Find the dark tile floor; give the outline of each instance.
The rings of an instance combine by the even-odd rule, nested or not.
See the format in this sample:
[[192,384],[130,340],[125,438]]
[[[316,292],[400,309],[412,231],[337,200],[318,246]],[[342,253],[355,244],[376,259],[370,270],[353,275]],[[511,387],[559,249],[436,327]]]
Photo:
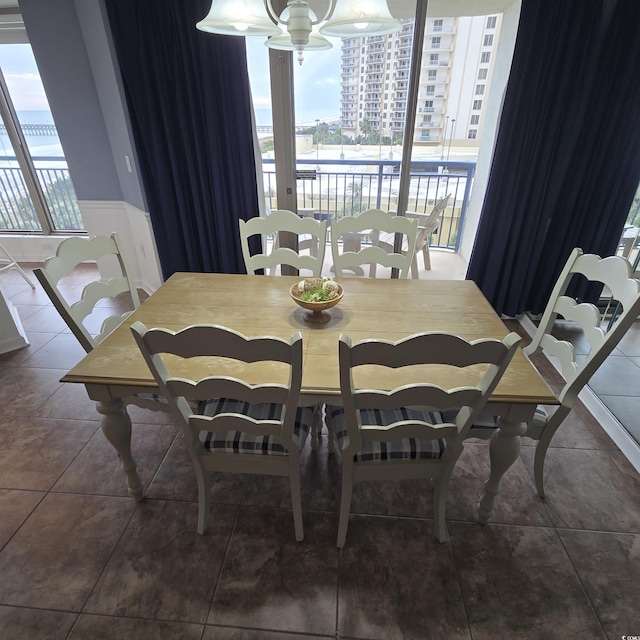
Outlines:
[[[340,478],[338,457],[327,453],[325,440],[317,452],[304,451],[303,471],[304,543],[295,543],[286,479],[222,475],[213,490],[213,519],[205,537],[195,533],[197,508],[195,480],[176,426],[166,416],[131,408],[134,449],[147,495],[139,504],[127,497],[116,456],[102,436],[96,411],[81,386],[60,384],[59,379],[83,354],[39,287],[32,292],[14,271],[1,277],[2,287],[18,308],[32,343],[29,347],[0,357],[0,639],[268,640],[325,638],[380,639],[619,639],[624,635],[640,635],[640,477],[585,409],[578,405],[554,440],[547,459],[546,500],[538,499],[532,479],[533,445],[525,439],[521,457],[505,477],[492,523],[483,527],[475,523],[476,505],[489,469],[488,445],[469,442],[453,474],[447,516],[451,542],[439,545],[432,533],[432,506],[429,488],[418,482],[370,483],[356,487],[346,547],[340,552],[335,546]],[[546,376],[554,382],[554,371],[542,362]]]

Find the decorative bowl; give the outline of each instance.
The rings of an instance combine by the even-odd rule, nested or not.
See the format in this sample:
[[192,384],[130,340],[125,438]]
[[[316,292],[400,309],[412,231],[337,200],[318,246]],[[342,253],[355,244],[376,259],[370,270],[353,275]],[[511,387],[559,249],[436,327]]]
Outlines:
[[301,307],[306,310],[303,316],[305,321],[316,323],[325,323],[329,321],[331,317],[327,310],[338,304],[342,299],[344,295],[344,290],[341,285],[337,285],[339,289],[337,297],[330,300],[317,302],[307,301],[303,300],[300,296],[300,292],[298,287],[298,283],[291,286],[290,291],[291,298]]

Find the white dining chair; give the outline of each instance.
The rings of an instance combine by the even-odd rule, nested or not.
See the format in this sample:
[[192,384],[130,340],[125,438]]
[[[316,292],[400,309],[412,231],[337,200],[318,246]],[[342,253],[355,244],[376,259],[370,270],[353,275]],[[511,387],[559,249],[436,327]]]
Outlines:
[[[288,340],[272,337],[247,337],[229,328],[213,325],[193,325],[177,332],[161,328],[148,329],[144,324],[135,321],[131,328],[138,345],[162,393],[169,401],[180,423],[197,478],[199,500],[197,530],[200,535],[205,533],[209,516],[210,492],[213,472],[243,473],[289,477],[296,541],[304,540],[300,484],[300,453],[312,425],[313,409],[298,406],[301,388],[303,347],[301,333],[297,332]],[[269,365],[270,379],[259,382],[249,378],[246,363]],[[175,356],[183,360],[205,355],[212,358],[209,365],[203,365],[195,376],[181,361],[176,365]],[[221,358],[234,361],[233,376],[221,375],[216,360]],[[287,365],[288,373],[281,379],[274,378],[274,363]],[[194,411],[194,406],[205,407],[201,412]]]
[[[417,231],[417,222],[404,217],[395,216],[378,209],[369,209],[355,216],[346,216],[333,222],[331,229],[331,239],[333,266],[337,277],[342,277],[345,270],[355,270],[366,264],[370,265],[369,276],[376,277],[376,265],[398,269],[400,278],[408,278]],[[379,241],[381,232],[392,235],[401,234],[401,246],[410,247],[410,251],[395,252],[393,244],[383,248]],[[368,235],[372,243],[366,244],[361,240]]]
[[[314,219],[313,217],[302,217],[291,211],[282,209],[272,211],[263,218],[256,217],[246,221],[239,219],[239,228],[244,261],[247,273],[254,274],[261,269],[269,269],[271,275],[275,274],[278,266],[287,265],[300,270],[309,270],[313,276],[321,276],[326,247],[327,222]],[[272,249],[268,252],[263,239],[263,253],[251,255],[249,244],[249,237],[256,235],[266,236],[271,234],[274,238]],[[280,234],[285,232],[298,236],[298,252],[284,245]],[[310,250],[310,254],[300,253],[306,248]]]
[[[114,232],[110,236],[80,237],[70,237],[60,243],[55,256],[48,258],[42,267],[34,269],[34,274],[51,300],[55,307],[87,353],[100,343],[130,315],[140,304],[138,291],[118,234]],[[64,280],[83,262],[96,263],[99,278],[91,280],[79,288],[66,286]],[[160,395],[152,393],[139,393],[124,399],[125,403],[157,411],[168,411],[168,404]]]
[[[58,311],[85,350],[89,352],[123,321],[130,313],[140,305],[139,295],[118,234],[114,233],[109,236],[96,236],[91,238],[77,237],[68,238],[61,242],[54,257],[48,258],[42,267],[34,269],[34,273]],[[103,276],[84,285],[80,291],[61,287],[61,280],[70,274],[83,262],[95,262],[99,272],[108,259],[110,268],[117,264],[118,275],[114,277]],[[103,303],[99,311],[103,317],[100,329],[91,331],[87,324],[87,320],[95,311],[99,303]],[[122,311],[122,301],[114,299],[124,293],[127,300]],[[103,304],[109,300],[109,305]]]
[[[554,287],[531,344],[523,350],[529,358],[542,353],[556,365],[565,383],[558,396],[560,405],[548,409],[540,405],[537,409],[534,418],[527,426],[524,436],[537,441],[534,463],[534,474],[537,491],[540,497],[544,498],[544,463],[551,440],[571,410],[580,392],[600,366],[613,350],[640,314],[640,282],[632,277],[632,269],[629,261],[620,256],[601,257],[594,254],[584,254],[581,249],[575,248],[571,253]],[[621,311],[608,332],[604,316],[595,304],[582,302],[567,295],[567,288],[577,274],[589,281],[604,284],[621,306]],[[590,346],[587,357],[579,357],[572,343],[554,337],[554,327],[558,316],[581,334]],[[496,428],[496,418],[486,412],[474,424],[468,433],[468,437],[491,438]]]
[[[438,332],[425,332],[394,342],[369,339],[353,345],[348,335],[341,334],[339,341],[339,354],[341,406],[327,406],[327,415],[335,435],[342,459],[342,485],[337,546],[344,547],[354,482],[408,479],[432,480],[434,500],[435,534],[442,543],[448,539],[445,518],[448,485],[452,470],[463,449],[463,441],[474,420],[483,408],[515,353],[520,337],[513,332],[502,340],[482,339],[469,342],[455,335]],[[388,389],[390,379],[396,387],[392,391],[376,388],[358,389],[357,384],[358,367],[385,367],[380,379]],[[452,365],[458,373],[434,376],[415,367],[429,364]],[[473,381],[463,368],[475,365],[484,365]]]

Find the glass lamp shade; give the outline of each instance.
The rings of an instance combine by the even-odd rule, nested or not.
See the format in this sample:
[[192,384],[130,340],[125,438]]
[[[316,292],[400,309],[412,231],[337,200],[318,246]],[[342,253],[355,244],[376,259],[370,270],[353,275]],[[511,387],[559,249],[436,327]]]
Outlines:
[[[332,48],[332,44],[328,40],[318,33],[317,27],[313,27],[309,37],[308,44],[304,46],[304,50],[309,51],[324,50]],[[279,35],[271,37],[264,43],[268,48],[291,51],[295,50],[295,46],[292,42],[291,37],[289,33],[282,33]]]
[[390,13],[386,0],[336,0],[336,6],[330,19],[319,29],[320,33],[327,36],[346,37],[358,37],[363,36],[386,35],[400,31],[403,27]]
[[280,34],[281,30],[269,17],[263,0],[213,0],[209,12],[205,18],[197,23],[196,27],[200,30],[212,33],[237,36],[274,36]]

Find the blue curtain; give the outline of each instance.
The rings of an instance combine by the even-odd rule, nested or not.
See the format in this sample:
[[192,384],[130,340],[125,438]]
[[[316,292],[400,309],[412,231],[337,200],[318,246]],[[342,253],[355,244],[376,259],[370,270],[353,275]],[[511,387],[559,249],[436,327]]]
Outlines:
[[[206,16],[211,0],[106,0],[105,4],[122,77],[148,206],[164,277],[178,271],[236,273],[245,272],[238,230],[238,220],[259,216],[249,83],[244,39],[209,34],[196,30],[195,23]],[[258,238],[254,251],[260,251]]]
[[[640,2],[636,0],[523,0],[515,51],[478,232],[466,277],[475,281],[498,312],[510,315],[542,311],[558,276],[572,248],[580,247],[586,252],[610,255],[616,250],[622,228],[640,180]],[[593,297],[593,290],[583,292],[583,298]]]

